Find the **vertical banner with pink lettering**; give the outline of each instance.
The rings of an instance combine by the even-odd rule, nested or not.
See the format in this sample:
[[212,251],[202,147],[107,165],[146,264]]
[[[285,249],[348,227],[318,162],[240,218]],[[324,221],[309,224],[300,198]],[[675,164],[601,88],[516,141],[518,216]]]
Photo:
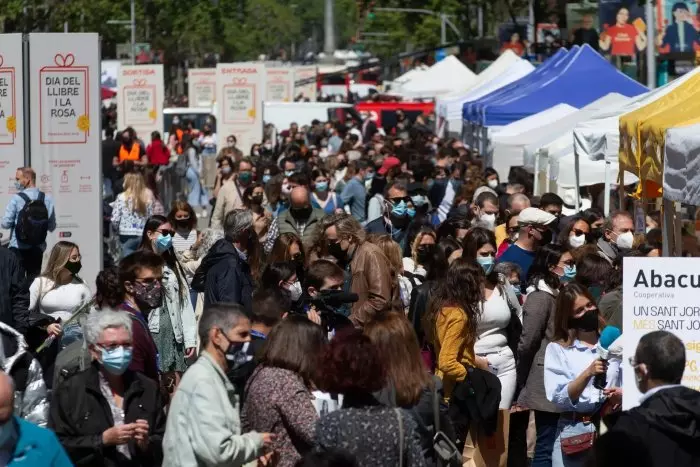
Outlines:
[[290,67],[266,67],[266,83],[265,102],[292,102],[294,99],[294,68]]
[[54,198],[57,229],[49,235],[45,261],[52,246],[59,240],[72,241],[81,249],[83,269],[80,274],[92,288],[97,273],[102,269],[102,198],[101,165],[100,58],[98,33],[31,33],[29,37],[29,65],[31,145],[31,165],[37,175],[37,187]]
[[118,76],[117,105],[118,128],[121,131],[128,127],[132,127],[143,142],[148,144],[152,131],[158,131],[162,134],[168,130],[163,128],[163,112],[164,90],[163,65],[121,65]]
[[188,71],[188,101],[190,107],[211,107],[216,100],[216,68],[190,68]]
[[[14,182],[16,169],[24,165],[24,127],[25,123],[23,108],[23,77],[22,34],[0,34],[0,206],[7,206],[11,196],[15,193]],[[2,231],[3,239],[9,239],[10,231]]]
[[301,66],[295,67],[295,90],[294,94],[295,98],[300,97],[304,100],[308,100],[314,103],[317,99],[317,68],[314,64],[309,66]]
[[262,103],[265,92],[266,70],[263,63],[243,62],[242,63],[222,64],[217,64],[217,84],[216,88],[217,102],[216,108],[217,130],[220,140],[224,141],[228,135],[235,135],[238,142],[237,146],[247,155],[250,148],[253,144],[262,142],[263,127],[262,112]]

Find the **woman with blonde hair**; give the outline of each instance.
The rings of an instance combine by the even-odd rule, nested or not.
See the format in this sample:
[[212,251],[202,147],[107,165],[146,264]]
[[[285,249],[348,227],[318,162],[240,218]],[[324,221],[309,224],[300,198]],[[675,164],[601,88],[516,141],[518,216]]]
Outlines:
[[80,338],[82,334],[78,323],[73,323],[64,329],[61,324],[69,320],[75,312],[92,300],[91,291],[78,274],[82,267],[80,251],[77,245],[71,242],[59,241],[51,250],[47,264],[42,274],[33,281],[29,289],[30,295],[30,302],[29,309],[32,313],[32,328],[29,333],[32,346],[35,340],[41,342],[50,335],[55,337],[53,343],[47,348],[37,355],[44,371],[45,379],[50,388],[53,377],[53,371],[56,355],[61,348]]
[[145,180],[142,174],[133,172],[125,175],[124,180],[124,192],[120,193],[114,203],[111,221],[112,227],[118,234],[122,250],[121,255],[122,259],[137,250],[141,240],[141,236],[147,220],[153,214],[154,206],[154,200],[152,192],[147,188]]

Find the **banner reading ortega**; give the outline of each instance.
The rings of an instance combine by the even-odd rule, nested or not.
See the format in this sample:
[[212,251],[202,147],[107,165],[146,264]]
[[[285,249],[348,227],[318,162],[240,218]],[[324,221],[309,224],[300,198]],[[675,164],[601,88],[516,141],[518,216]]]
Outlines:
[[188,99],[190,107],[211,107],[216,100],[216,69],[212,68],[206,68],[196,69],[192,68],[188,70]]
[[222,140],[229,135],[235,135],[238,142],[238,147],[247,150],[254,144],[261,142],[263,133],[262,108],[262,97],[265,90],[265,66],[261,63],[246,63],[218,64],[216,94],[218,98],[216,108],[217,132]]
[[[14,183],[14,176],[16,168],[24,165],[24,133],[23,129],[24,121],[22,87],[23,77],[22,54],[22,34],[5,34],[0,36],[0,205],[7,206],[11,196],[15,192]],[[4,236],[9,239],[9,232]]]
[[625,258],[623,268],[623,368],[623,409],[627,410],[639,404],[640,394],[636,385],[634,371],[629,362],[629,358],[633,358],[638,342],[643,335],[656,330],[665,330],[678,336],[686,346],[686,366],[682,381],[683,385],[700,390],[700,307],[697,298],[700,287],[700,264],[695,258]]
[[289,67],[285,68],[279,67],[270,67],[266,69],[266,87],[265,102],[289,102],[293,101],[294,79],[294,69]]
[[120,68],[119,75],[117,96],[118,100],[117,112],[119,129],[130,127],[134,128],[141,139],[148,140],[152,131],[164,132],[162,107],[164,98],[163,65],[144,65],[128,66],[124,65]]

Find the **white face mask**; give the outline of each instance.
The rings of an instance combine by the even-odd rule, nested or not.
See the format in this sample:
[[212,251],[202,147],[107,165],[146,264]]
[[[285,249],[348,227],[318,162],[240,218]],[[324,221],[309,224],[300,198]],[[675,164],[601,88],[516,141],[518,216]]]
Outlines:
[[632,249],[634,240],[634,236],[632,232],[625,232],[627,233],[619,234],[617,237],[616,243],[618,247],[623,250],[627,250]]
[[291,189],[289,185],[290,184],[283,184],[281,190],[282,194],[286,195],[284,196],[289,196]]
[[483,214],[479,217],[479,221],[481,225],[485,228],[489,230],[494,230],[495,226],[496,216],[496,214]]
[[492,188],[490,189],[495,189],[497,188],[499,184],[497,179],[492,179],[487,182],[488,187]]
[[570,236],[569,239],[569,245],[573,248],[578,248],[582,246],[586,243],[586,238],[584,234],[577,236]]
[[292,301],[298,301],[302,294],[302,287],[299,281],[296,281],[290,286],[288,290],[290,293]]

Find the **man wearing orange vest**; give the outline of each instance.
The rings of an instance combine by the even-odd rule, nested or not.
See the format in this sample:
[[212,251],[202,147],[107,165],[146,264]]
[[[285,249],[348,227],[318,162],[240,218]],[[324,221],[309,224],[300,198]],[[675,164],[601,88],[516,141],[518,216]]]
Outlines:
[[122,132],[122,143],[119,152],[119,162],[120,164],[126,161],[130,161],[137,165],[145,164],[145,157],[146,153],[144,148],[136,139],[135,131],[131,128],[128,128]]

